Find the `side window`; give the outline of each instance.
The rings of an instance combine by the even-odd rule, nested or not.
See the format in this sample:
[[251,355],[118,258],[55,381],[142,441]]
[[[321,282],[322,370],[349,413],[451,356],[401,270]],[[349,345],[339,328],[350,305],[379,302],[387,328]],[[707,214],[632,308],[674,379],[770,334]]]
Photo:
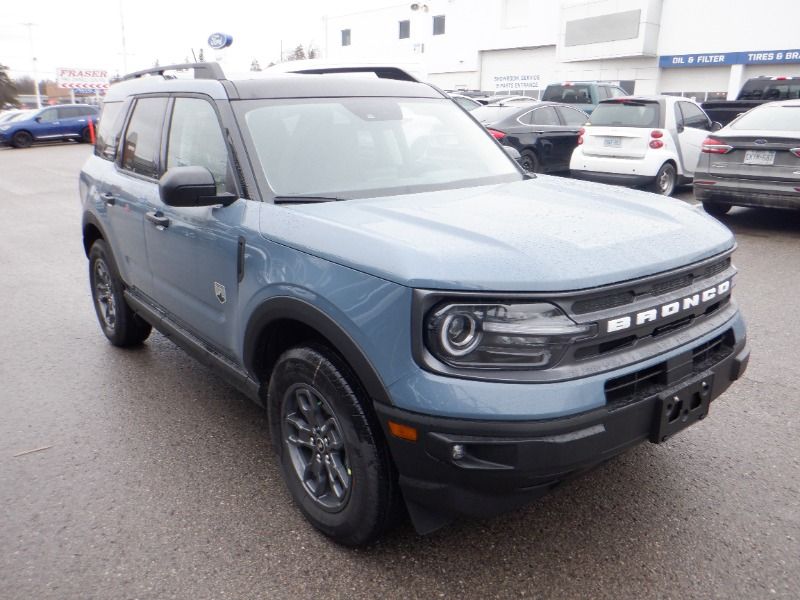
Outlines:
[[39,116],[39,123],[51,123],[57,121],[59,117],[58,116],[57,109],[52,108],[42,112]]
[[560,106],[556,108],[566,126],[580,126],[585,125],[588,120],[588,116],[577,110],[566,107]]
[[341,46],[351,46],[351,29],[342,29],[341,32]]
[[232,174],[229,168],[228,151],[216,113],[213,107],[208,101],[197,98],[176,98],[173,109],[167,151],[167,169],[178,166],[205,166],[212,174],[217,185],[217,193],[236,192],[232,179]]
[[399,39],[406,39],[410,38],[410,20],[400,20],[399,23]]
[[140,98],[136,103],[125,136],[122,152],[121,164],[122,168],[144,176],[158,178],[158,162],[162,125],[167,103],[167,98]]
[[674,106],[674,110],[675,116],[676,127],[684,126],[684,120],[682,112],[681,113],[680,103],[676,102]]
[[445,15],[438,15],[433,17],[433,35],[441,35],[445,34]]
[[115,102],[111,103],[104,103],[97,130],[96,142],[94,151],[96,155],[102,158],[113,161],[116,156],[116,150],[124,115],[122,108],[125,104],[121,102]]
[[684,126],[689,127],[706,130],[710,129],[710,121],[706,114],[697,105],[686,102],[679,102],[684,119]]
[[609,94],[609,97],[613,98],[620,97],[628,96],[629,94],[624,90],[620,88],[616,87],[608,87],[607,90]]
[[559,126],[561,124],[555,111],[551,105],[533,110],[530,114],[530,123],[534,125],[547,126]]
[[597,86],[598,101],[602,101],[611,97],[610,92],[608,87],[604,86]]

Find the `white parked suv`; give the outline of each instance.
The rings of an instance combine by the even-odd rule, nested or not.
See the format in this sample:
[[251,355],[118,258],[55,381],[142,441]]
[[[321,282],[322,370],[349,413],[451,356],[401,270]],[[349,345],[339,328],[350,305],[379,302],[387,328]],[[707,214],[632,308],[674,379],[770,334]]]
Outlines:
[[625,97],[606,100],[598,104],[586,126],[582,128],[578,143],[571,157],[570,168],[573,177],[607,183],[640,187],[647,186],[651,191],[670,196],[678,184],[692,182],[703,143],[709,131],[717,131],[721,126],[710,119],[697,103],[685,98],[669,96],[646,97]]

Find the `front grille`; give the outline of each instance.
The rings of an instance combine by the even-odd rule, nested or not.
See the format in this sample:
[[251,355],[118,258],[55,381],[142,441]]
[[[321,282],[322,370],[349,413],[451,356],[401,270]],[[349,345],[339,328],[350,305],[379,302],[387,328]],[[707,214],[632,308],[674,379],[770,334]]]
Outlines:
[[687,287],[700,280],[711,277],[728,269],[731,263],[731,258],[727,257],[708,266],[697,268],[687,273],[665,279],[661,279],[645,285],[631,285],[631,289],[574,301],[571,307],[571,312],[575,314],[584,314],[613,308],[630,304],[644,297],[661,295]]
[[606,404],[612,409],[619,408],[640,400],[651,397],[689,376],[702,372],[717,364],[732,353],[735,341],[732,330],[728,330],[722,334],[674,358],[626,375],[608,380],[605,385]]

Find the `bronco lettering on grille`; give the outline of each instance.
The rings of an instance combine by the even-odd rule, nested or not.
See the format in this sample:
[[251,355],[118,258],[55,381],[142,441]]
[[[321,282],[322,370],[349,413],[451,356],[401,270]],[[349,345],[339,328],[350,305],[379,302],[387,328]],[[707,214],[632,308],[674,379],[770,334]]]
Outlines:
[[611,333],[657,321],[706,304],[721,297],[731,290],[731,280],[729,279],[712,287],[680,299],[628,315],[607,320],[604,328],[607,333]]

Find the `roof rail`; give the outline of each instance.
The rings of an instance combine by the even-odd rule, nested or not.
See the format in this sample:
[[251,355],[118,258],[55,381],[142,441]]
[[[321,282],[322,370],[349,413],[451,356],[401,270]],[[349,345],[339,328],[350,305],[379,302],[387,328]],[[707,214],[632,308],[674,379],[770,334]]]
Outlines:
[[391,79],[414,82],[418,82],[418,80],[406,71],[397,67],[387,66],[365,66],[337,67],[334,66],[330,67],[313,67],[302,69],[290,72],[302,74],[330,74],[353,73],[374,73],[378,78]]
[[206,79],[221,80],[225,79],[221,66],[215,62],[202,63],[190,63],[160,66],[134,72],[128,74],[122,77],[119,81],[125,81],[139,78],[145,75],[160,75],[166,78],[164,71],[183,70],[193,69],[195,79]]

